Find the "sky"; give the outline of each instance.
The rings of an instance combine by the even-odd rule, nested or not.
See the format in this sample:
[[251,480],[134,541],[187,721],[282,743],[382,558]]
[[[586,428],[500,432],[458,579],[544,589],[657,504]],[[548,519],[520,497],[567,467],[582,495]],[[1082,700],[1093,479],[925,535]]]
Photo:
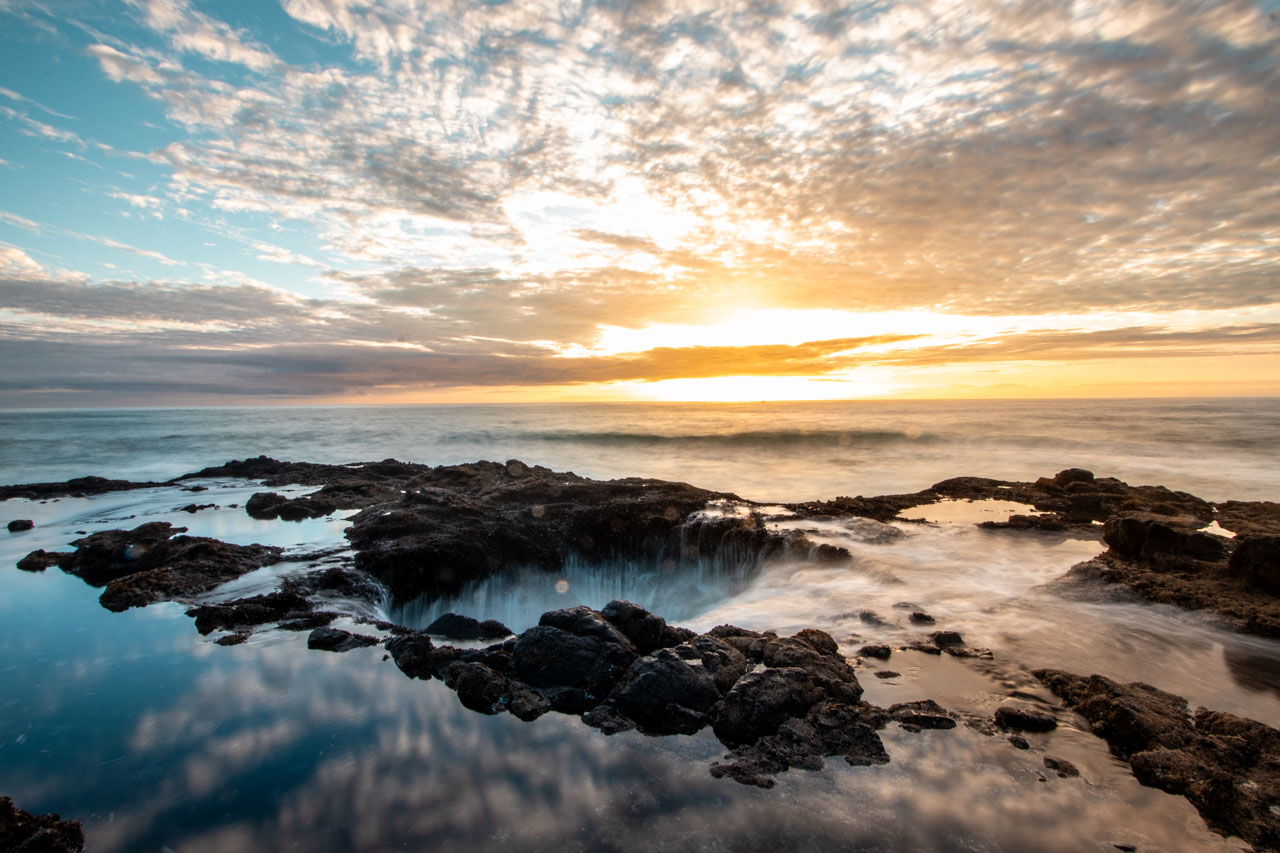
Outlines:
[[217,404],[1280,395],[1280,0],[1193,2],[1050,0],[873,0],[869,2],[279,0],[0,0],[0,407]]

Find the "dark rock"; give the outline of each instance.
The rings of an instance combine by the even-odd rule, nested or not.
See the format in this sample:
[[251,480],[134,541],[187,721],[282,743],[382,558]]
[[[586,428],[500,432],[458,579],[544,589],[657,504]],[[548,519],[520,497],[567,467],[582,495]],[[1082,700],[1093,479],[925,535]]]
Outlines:
[[[543,614],[539,626],[527,630],[518,637],[512,651],[517,673],[521,680],[536,688],[550,688],[543,691],[557,708],[592,707],[604,699],[638,656],[632,643],[593,610],[583,607]],[[563,693],[565,689],[582,693]]]
[[1022,750],[1028,750],[1030,745],[1026,738],[1021,735],[1016,734],[1012,734],[1007,737],[1008,742],[1016,748]]
[[930,639],[937,648],[944,649],[949,649],[957,647],[961,647],[965,645],[965,641],[959,633],[954,631],[939,631],[931,634]]
[[1270,535],[1268,536],[1244,536],[1239,538],[1239,544],[1228,562],[1231,571],[1243,577],[1249,585],[1273,595],[1280,595],[1280,536]]
[[706,725],[708,711],[720,698],[720,692],[710,673],[701,666],[692,667],[673,650],[663,649],[635,660],[610,695],[609,702],[621,713],[636,722],[644,732],[659,734],[692,734]]
[[212,503],[206,504],[198,504],[192,503],[182,507],[176,511],[181,511],[193,514],[204,509],[217,508],[217,505]]
[[94,586],[107,586],[100,599],[105,608],[117,611],[158,601],[191,598],[225,582],[279,560],[283,549],[258,545],[240,546],[202,537],[174,536],[187,528],[175,528],[164,522],[149,522],[130,531],[118,530],[102,531],[72,542],[77,550],[57,562],[65,572],[79,576]]
[[918,729],[954,729],[957,721],[933,700],[926,699],[892,705],[885,712],[887,719],[898,722],[904,726]]
[[318,494],[308,495],[292,499],[282,494],[261,492],[253,494],[245,505],[246,512],[253,518],[262,519],[279,519],[289,521],[297,521],[325,516],[333,512],[338,508],[336,503]]
[[859,620],[864,624],[875,627],[881,627],[887,625],[886,621],[882,619],[879,615],[872,611],[868,610],[864,610],[859,613]]
[[752,743],[764,736],[776,733],[780,725],[788,719],[805,715],[812,706],[826,697],[823,687],[803,669],[792,667],[766,669],[745,674],[713,710],[713,730],[721,742],[731,747]]
[[33,529],[35,525],[33,521],[28,519],[17,519],[9,521],[7,525],[8,532],[18,532]]
[[511,635],[513,632],[497,620],[486,620],[482,622],[473,618],[452,613],[446,613],[432,622],[424,631],[429,634],[460,640],[497,639]]
[[1153,518],[1149,514],[1110,518],[1103,527],[1104,540],[1114,552],[1125,558],[1149,560],[1158,556],[1178,557],[1210,562],[1221,560],[1227,556],[1227,548],[1222,538],[1214,535],[1177,527],[1161,519]]
[[1002,705],[995,710],[994,715],[995,724],[999,727],[1008,730],[1031,732],[1044,732],[1054,730],[1057,726],[1057,722],[1053,715],[1046,712],[1026,707],[1011,705]]
[[1093,472],[1084,469],[1074,468],[1070,468],[1059,472],[1053,477],[1053,482],[1059,486],[1064,487],[1074,483],[1092,483],[1096,480]]
[[220,646],[233,646],[242,644],[252,635],[248,632],[243,631],[234,633],[226,634],[213,641]]
[[874,673],[874,676],[881,679],[887,679],[900,677],[900,673],[892,670],[879,670]]
[[1043,758],[1043,763],[1045,767],[1057,773],[1060,778],[1071,778],[1078,777],[1080,773],[1079,769],[1072,763],[1064,759],[1046,755]]
[[47,552],[42,549],[30,553],[17,562],[17,568],[24,571],[33,572],[43,571],[52,566],[58,565],[60,561],[70,556],[70,552]]
[[921,611],[915,611],[910,614],[909,619],[912,624],[921,625],[933,625],[937,621],[930,615]]
[[764,736],[752,743],[736,746],[726,762],[712,765],[711,772],[715,778],[730,778],[741,783],[767,788],[774,785],[773,775],[791,768],[817,770],[824,766],[823,756],[843,755],[847,763],[858,767],[888,763],[889,758],[875,730],[876,716],[863,707],[832,701],[823,701],[812,706],[803,717],[793,717],[783,721],[774,734]]
[[769,640],[764,647],[761,659],[766,666],[777,668],[800,668],[822,688],[826,698],[855,704],[861,699],[862,691],[854,670],[838,653],[818,652],[810,642],[793,638]]
[[633,721],[621,714],[606,702],[589,710],[582,715],[582,720],[586,725],[601,730],[606,736],[636,729],[636,725]]
[[166,484],[155,482],[135,482],[119,480],[112,480],[100,477],[92,476],[72,479],[58,483],[40,483],[5,486],[0,486],[0,501],[16,498],[39,500],[69,496],[80,496],[126,490],[156,487]]
[[838,644],[827,632],[815,629],[803,629],[791,637],[807,644],[822,654],[839,657]]
[[314,611],[295,615],[291,618],[281,621],[277,625],[278,629],[296,632],[309,631],[328,625],[341,614],[331,611]]
[[84,835],[81,821],[63,821],[57,813],[36,816],[16,807],[8,796],[0,798],[0,851],[16,853],[80,853],[84,847]]
[[198,606],[188,610],[186,615],[194,617],[197,630],[202,634],[208,634],[216,630],[233,630],[260,625],[285,619],[295,614],[302,616],[308,611],[309,605],[306,599],[298,594],[285,592],[275,592],[216,604]]
[[320,627],[313,630],[309,636],[307,642],[308,648],[336,652],[345,652],[352,649],[378,645],[378,639],[371,636],[351,633],[343,630],[325,627]]
[[1036,670],[1035,675],[1091,724],[1094,733],[1106,740],[1113,755],[1128,760],[1139,783],[1187,797],[1212,829],[1225,835],[1237,835],[1260,850],[1280,848],[1280,823],[1272,807],[1280,798],[1280,729],[1227,713],[1199,709],[1192,719],[1184,699],[1141,683],[1122,685],[1097,675],[1087,678],[1056,670]]
[[722,694],[726,693],[747,670],[749,666],[746,656],[732,646],[727,641],[707,634],[695,637],[675,647],[673,651],[683,659],[698,661],[704,670],[712,679],[718,691]]
[[1127,759],[1135,753],[1159,747],[1180,748],[1195,738],[1186,701],[1180,697],[1141,683],[1122,685],[1097,675],[1086,679],[1056,670],[1038,670],[1034,673],[1044,684],[1091,724],[1094,733],[1108,742],[1112,752],[1119,757]]
[[497,714],[506,709],[510,679],[495,672],[481,663],[457,661],[450,665],[447,671],[446,682],[457,694],[462,704],[467,708],[486,714]]
[[646,654],[669,645],[668,627],[664,619],[631,602],[615,600],[608,603],[601,611],[602,617],[610,623],[631,641],[639,653]]
[[886,660],[891,656],[891,650],[888,645],[880,644],[862,646],[857,652],[858,656]]
[[425,631],[414,631],[396,636],[387,642],[386,647],[398,668],[411,678],[427,679],[440,676],[457,657],[458,650],[448,647],[437,649]]

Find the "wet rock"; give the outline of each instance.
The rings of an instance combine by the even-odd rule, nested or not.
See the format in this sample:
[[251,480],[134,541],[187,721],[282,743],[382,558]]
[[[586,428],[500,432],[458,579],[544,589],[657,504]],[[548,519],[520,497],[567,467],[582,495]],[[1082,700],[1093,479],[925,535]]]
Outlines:
[[874,612],[869,610],[864,610],[859,613],[858,618],[863,624],[874,627],[882,627],[888,624],[887,622]]
[[648,654],[660,648],[668,647],[671,637],[665,619],[644,609],[638,605],[625,601],[615,600],[608,603],[601,611],[601,616],[631,641],[639,653]]
[[1060,533],[1071,530],[1070,525],[1054,512],[1041,515],[1032,515],[1012,514],[1004,521],[981,521],[977,526],[984,529],[1025,530]]
[[512,650],[516,670],[521,680],[536,688],[549,688],[541,691],[551,699],[557,710],[563,708],[579,712],[602,702],[638,656],[634,645],[598,613],[585,607],[543,613],[539,625],[520,634]]
[[936,621],[934,617],[922,611],[915,611],[910,614],[909,619],[912,624],[919,625],[933,625]]
[[1093,472],[1084,469],[1076,468],[1070,468],[1059,472],[1053,477],[1053,482],[1061,487],[1065,487],[1075,483],[1092,483],[1096,480]]
[[297,521],[325,516],[335,511],[338,507],[334,502],[318,494],[309,495],[293,498],[273,492],[261,492],[253,494],[244,506],[248,515],[257,519],[279,519],[289,521]]
[[279,560],[283,549],[258,545],[242,546],[207,538],[174,535],[186,531],[164,522],[149,522],[130,531],[120,530],[101,531],[71,542],[77,550],[57,562],[65,572],[79,576],[94,586],[106,586],[100,600],[107,609],[118,611],[159,601],[191,598],[225,582]]
[[1029,732],[1044,732],[1053,730],[1058,726],[1053,714],[1027,707],[1014,705],[1001,705],[994,713],[995,724],[1002,729]]
[[957,721],[933,700],[926,699],[892,705],[884,712],[887,719],[899,722],[904,728],[925,729],[954,729]]
[[343,630],[325,627],[320,627],[313,630],[309,636],[307,642],[308,648],[334,652],[345,652],[353,649],[377,645],[379,641],[376,637],[348,632]]
[[16,519],[8,522],[7,526],[8,532],[19,532],[33,529],[35,525],[33,521],[28,519]]
[[239,645],[248,640],[251,635],[248,631],[242,631],[224,635],[214,640],[215,643],[222,646],[232,646]]
[[437,648],[425,631],[413,631],[393,637],[385,646],[399,669],[411,678],[428,679],[435,677],[441,677],[449,665],[457,659],[460,650],[449,647]]
[[356,565],[381,579],[398,598],[456,592],[466,583],[511,566],[529,566],[555,572],[572,558],[601,563],[633,558],[665,560],[675,566],[696,559],[725,559],[728,570],[741,571],[738,554],[783,555],[793,538],[735,518],[704,518],[686,526],[686,520],[713,499],[738,500],[735,496],[701,490],[685,484],[632,478],[602,482],[513,462],[482,462],[420,470],[398,484],[405,492],[365,507],[346,532],[357,552]]
[[31,572],[38,572],[43,571],[52,566],[58,565],[60,561],[69,556],[71,552],[47,552],[42,549],[31,552],[16,563],[16,567],[21,570]]
[[636,724],[631,720],[606,703],[597,706],[589,710],[582,715],[582,720],[586,725],[601,730],[606,736],[636,729]]
[[643,731],[658,734],[693,734],[708,723],[707,713],[721,697],[713,677],[701,666],[692,667],[673,650],[661,649],[633,662],[609,697],[609,703],[622,714],[635,721]]
[[95,476],[70,479],[64,482],[0,486],[0,501],[16,498],[39,500],[69,496],[80,496],[135,489],[157,487],[166,484],[155,482],[135,482],[120,480],[113,480]]
[[1043,763],[1046,768],[1057,773],[1060,778],[1071,778],[1078,777],[1080,773],[1079,769],[1072,763],[1064,759],[1046,755],[1043,758]]
[[187,616],[194,617],[197,630],[206,635],[216,630],[236,630],[260,625],[285,619],[295,615],[301,616],[309,612],[309,605],[306,599],[299,594],[284,592],[275,592],[227,602],[198,606],[187,610]]
[[702,668],[712,679],[718,691],[722,694],[727,693],[741,676],[745,674],[750,665],[747,657],[724,640],[710,635],[701,635],[693,638],[675,647],[673,651],[683,659],[690,661],[696,660],[701,664]]
[[15,853],[80,853],[84,847],[84,836],[81,822],[72,820],[64,821],[55,813],[37,816],[16,807],[10,797],[0,797],[0,850]]
[[1190,717],[1185,699],[1141,683],[1123,685],[1097,675],[1086,678],[1057,670],[1036,670],[1035,675],[1092,725],[1094,733],[1106,740],[1113,755],[1128,760],[1139,783],[1187,797],[1212,829],[1225,835],[1238,835],[1259,850],[1280,848],[1280,818],[1272,808],[1280,798],[1280,731],[1262,723],[1230,714],[1201,709]]
[[888,645],[880,644],[864,645],[859,649],[857,653],[859,657],[863,657],[887,660],[891,655],[891,649]]
[[1229,565],[1231,571],[1244,578],[1249,585],[1273,595],[1280,595],[1280,536],[1248,536],[1240,537],[1238,546],[1230,558]]
[[444,676],[445,683],[454,690],[465,707],[487,714],[495,714],[508,711],[521,720],[531,721],[551,710],[552,704],[537,691],[480,661],[459,659],[448,666]]
[[874,672],[874,676],[881,679],[887,679],[900,677],[900,673],[892,670],[881,670]]
[[1022,750],[1028,750],[1030,745],[1026,738],[1021,735],[1016,734],[1012,734],[1007,737],[1007,741],[1016,748]]
[[740,745],[733,749],[725,763],[713,764],[711,774],[717,778],[730,778],[741,783],[767,788],[774,786],[772,776],[790,768],[817,770],[823,768],[825,756],[841,755],[852,766],[868,766],[888,763],[889,758],[876,731],[877,718],[871,708],[832,701],[823,701],[814,705],[802,716],[783,720],[775,733],[761,737],[752,743]]
[[176,511],[181,511],[193,514],[206,509],[216,509],[217,505],[212,503],[202,504],[191,503],[182,507]]
[[929,638],[935,646],[941,649],[949,649],[965,646],[965,642],[962,636],[958,632],[952,631],[939,631],[931,634]]
[[[1175,526],[1166,520],[1146,514],[1110,518],[1103,527],[1103,538],[1115,553],[1124,558],[1148,560],[1161,556],[1211,562],[1222,560],[1227,556],[1227,547],[1221,537]],[[1182,566],[1185,562],[1176,562],[1171,565]]]
[[762,661],[767,667],[782,668],[798,668],[822,688],[827,698],[850,703],[858,703],[863,692],[852,667],[835,651],[819,652],[811,642],[793,637],[782,639],[769,640],[765,645],[762,654]]
[[513,632],[500,622],[493,620],[480,621],[473,618],[452,613],[446,613],[426,627],[426,633],[458,640],[495,639],[511,635]]
[[328,625],[341,614],[331,611],[312,611],[306,613],[294,615],[290,618],[280,621],[277,627],[281,630],[297,632],[308,631]]
[[812,706],[826,697],[823,687],[803,669],[793,667],[771,668],[745,674],[734,686],[713,711],[713,730],[722,743],[732,747],[752,743],[765,736],[776,733],[780,725],[788,719],[805,715]]

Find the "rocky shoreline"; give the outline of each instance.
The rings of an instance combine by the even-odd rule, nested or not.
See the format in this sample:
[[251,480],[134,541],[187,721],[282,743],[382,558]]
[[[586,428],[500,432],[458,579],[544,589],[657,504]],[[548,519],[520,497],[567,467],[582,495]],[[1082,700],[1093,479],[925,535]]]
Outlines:
[[[1027,748],[1021,731],[1043,731],[1057,722],[1036,709],[1004,705],[990,721],[968,721],[928,700],[878,707],[864,701],[854,664],[892,656],[889,646],[866,646],[847,659],[832,636],[811,628],[786,637],[725,624],[698,635],[628,602],[550,611],[517,637],[503,625],[452,614],[420,631],[368,619],[370,634],[329,627],[340,614],[325,604],[334,595],[370,600],[444,596],[512,565],[554,571],[571,559],[617,564],[640,561],[667,571],[707,560],[747,578],[775,560],[795,560],[835,567],[853,564],[851,553],[806,533],[804,523],[854,518],[905,522],[905,511],[949,501],[1007,501],[1033,508],[981,526],[1029,535],[1101,538],[1108,550],[1072,569],[1053,586],[1063,593],[1114,583],[1149,601],[1214,612],[1242,632],[1280,638],[1280,504],[1208,501],[1160,487],[1133,486],[1074,468],[1030,483],[967,477],[943,481],[918,493],[787,504],[780,508],[799,523],[786,530],[769,527],[764,507],[733,495],[670,482],[632,478],[603,482],[513,461],[434,467],[390,460],[352,465],[297,464],[260,457],[202,470],[162,484],[92,478],[0,488],[0,498],[39,500],[161,486],[199,491],[189,480],[230,477],[263,482],[244,508],[253,518],[295,520],[355,510],[345,534],[355,555],[324,563],[325,554],[288,555],[278,547],[226,544],[162,522],[94,533],[72,542],[73,552],[31,552],[17,567],[32,572],[56,566],[103,590],[100,603],[113,612],[161,601],[185,602],[198,630],[226,646],[242,642],[261,626],[309,632],[308,647],[337,653],[381,643],[406,676],[443,681],[469,710],[530,720],[552,711],[574,715],[606,733],[691,734],[708,727],[729,752],[710,768],[712,775],[767,788],[788,768],[816,770],[835,755],[856,766],[889,762],[878,732],[893,723],[909,731],[955,728],[958,722]],[[1260,850],[1280,850],[1280,818],[1270,807],[1280,798],[1280,731],[1254,721],[1202,709],[1191,717],[1184,700],[1153,688],[1040,670],[1035,675],[1131,765],[1140,783],[1188,797],[1215,831],[1239,835]],[[313,569],[284,576],[275,591],[213,603],[200,598],[225,582],[281,561],[308,563]],[[961,657],[991,657],[952,631],[941,630],[906,648]],[[1045,755],[1044,765],[1064,778],[1076,774],[1071,762]],[[437,645],[441,638],[500,641],[484,647]],[[314,486],[310,494],[290,498],[269,488]],[[923,612],[911,614],[917,628],[934,622]]]

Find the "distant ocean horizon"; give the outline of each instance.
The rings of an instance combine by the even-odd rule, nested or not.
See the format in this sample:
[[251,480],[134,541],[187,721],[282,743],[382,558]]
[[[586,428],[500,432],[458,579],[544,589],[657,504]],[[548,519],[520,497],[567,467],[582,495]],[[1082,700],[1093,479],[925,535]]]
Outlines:
[[7,484],[94,475],[137,480],[163,480],[233,459],[264,455],[297,461],[344,463],[392,458],[434,465],[512,459],[596,478],[639,476],[682,481],[759,500],[799,500],[915,491],[947,477],[967,475],[1026,480],[1075,466],[1135,483],[1164,485],[1211,499],[1280,500],[1280,397],[1002,400],[903,400],[736,403],[532,403],[243,406],[0,410],[0,480]]

